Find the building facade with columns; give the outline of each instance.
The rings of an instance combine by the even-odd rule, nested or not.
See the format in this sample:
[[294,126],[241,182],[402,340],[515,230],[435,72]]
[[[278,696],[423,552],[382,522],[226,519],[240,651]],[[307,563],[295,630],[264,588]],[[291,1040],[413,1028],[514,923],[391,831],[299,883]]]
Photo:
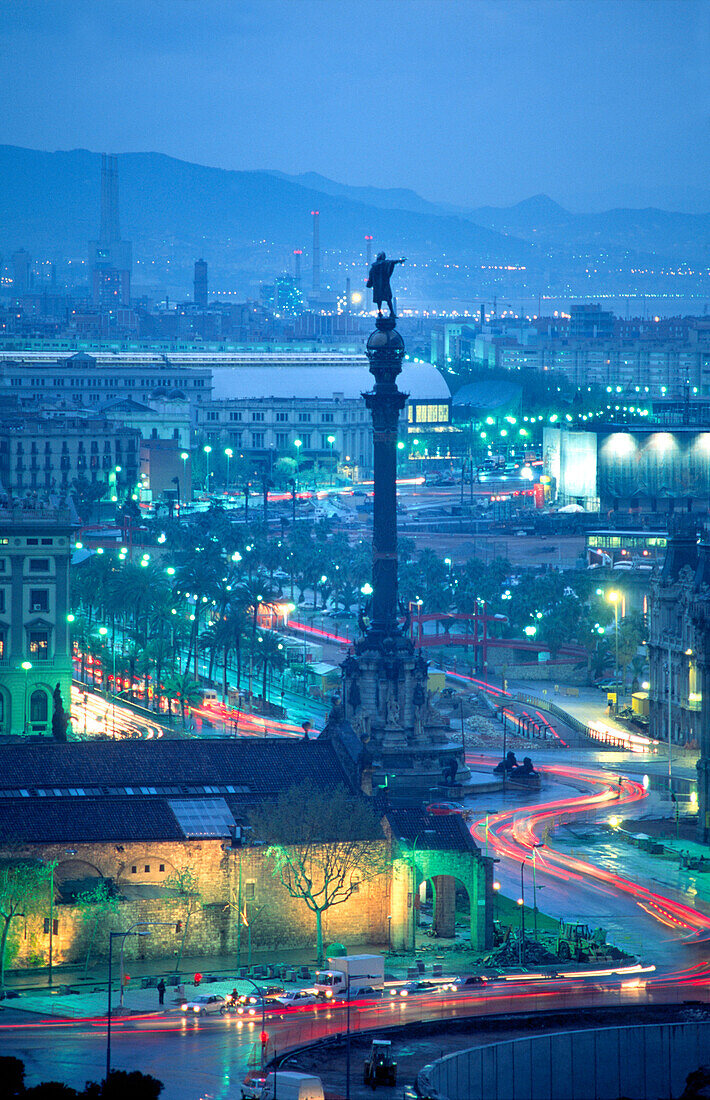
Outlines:
[[649,673],[649,733],[655,740],[697,750],[698,798],[698,836],[706,844],[710,839],[710,542],[699,542],[694,530],[681,530],[669,537],[663,566],[651,586],[648,645]]
[[65,712],[69,713],[72,670],[68,615],[69,609],[69,571],[73,526],[69,508],[53,506],[49,501],[37,500],[33,505],[8,502],[0,508],[0,736],[48,735],[52,733],[53,697],[58,684]]

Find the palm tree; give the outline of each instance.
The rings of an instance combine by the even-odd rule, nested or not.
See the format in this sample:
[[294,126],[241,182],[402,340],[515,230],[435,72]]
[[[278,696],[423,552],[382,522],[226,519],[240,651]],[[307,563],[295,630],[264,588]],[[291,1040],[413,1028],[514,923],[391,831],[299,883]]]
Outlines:
[[190,660],[194,655],[194,679],[198,678],[198,643],[200,615],[205,604],[211,601],[214,596],[217,579],[223,568],[221,564],[219,575],[209,553],[192,558],[180,569],[175,591],[185,594],[189,593],[194,600],[194,616],[185,664],[185,673],[189,667]]
[[186,723],[186,707],[198,705],[202,698],[198,684],[186,673],[179,673],[165,678],[164,689],[168,698],[170,714],[172,710],[170,705],[173,699],[179,700],[183,727]]
[[256,666],[262,670],[262,696],[265,704],[268,700],[267,685],[269,671],[282,671],[285,665],[285,659],[283,643],[279,639],[277,635],[270,631],[260,631],[256,639],[256,645],[254,659]]
[[222,688],[223,700],[226,704],[228,690],[227,674],[230,654],[235,651],[237,655],[237,688],[240,688],[241,660],[241,642],[247,634],[247,620],[243,609],[238,609],[229,607],[226,615],[215,620],[201,635],[201,640],[205,648],[209,648],[213,656],[221,652],[222,658]]

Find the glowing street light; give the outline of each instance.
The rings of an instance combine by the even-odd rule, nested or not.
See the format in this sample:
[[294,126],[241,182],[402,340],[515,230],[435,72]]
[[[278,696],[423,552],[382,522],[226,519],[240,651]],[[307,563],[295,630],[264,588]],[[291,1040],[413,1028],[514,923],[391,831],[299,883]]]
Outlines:
[[618,635],[618,615],[620,596],[619,591],[611,591],[606,594],[606,598],[613,604],[615,616],[615,682],[618,693],[620,687],[619,680],[619,653],[618,644],[619,640]]
[[26,660],[21,663],[21,667],[25,674],[24,693],[24,714],[23,731],[26,735],[28,731],[27,694],[28,696],[28,674],[34,665],[28,660]]
[[206,482],[205,487],[206,491],[209,491],[210,470],[209,467],[210,461],[209,457],[212,451],[212,447],[208,444],[203,447],[203,451],[206,456]]
[[233,457],[234,453],[232,448],[227,447],[224,451],[227,461],[227,487],[230,483],[230,462]]

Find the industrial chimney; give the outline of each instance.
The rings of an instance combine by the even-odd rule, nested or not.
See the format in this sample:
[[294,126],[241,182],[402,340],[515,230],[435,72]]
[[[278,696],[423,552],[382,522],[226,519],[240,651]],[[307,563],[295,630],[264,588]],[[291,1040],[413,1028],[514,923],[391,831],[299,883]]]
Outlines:
[[320,296],[320,256],[319,233],[319,211],[314,209],[311,213],[313,218],[313,240],[312,269],[312,297],[317,300]]

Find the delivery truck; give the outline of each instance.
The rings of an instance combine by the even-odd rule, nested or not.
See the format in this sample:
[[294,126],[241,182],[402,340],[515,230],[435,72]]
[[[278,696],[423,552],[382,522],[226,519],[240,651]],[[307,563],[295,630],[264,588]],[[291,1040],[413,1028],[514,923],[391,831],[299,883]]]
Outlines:
[[316,971],[314,987],[321,998],[329,999],[340,996],[347,996],[348,990],[351,997],[357,995],[361,989],[382,991],[384,987],[384,955],[354,955],[327,959],[328,969],[323,971]]

